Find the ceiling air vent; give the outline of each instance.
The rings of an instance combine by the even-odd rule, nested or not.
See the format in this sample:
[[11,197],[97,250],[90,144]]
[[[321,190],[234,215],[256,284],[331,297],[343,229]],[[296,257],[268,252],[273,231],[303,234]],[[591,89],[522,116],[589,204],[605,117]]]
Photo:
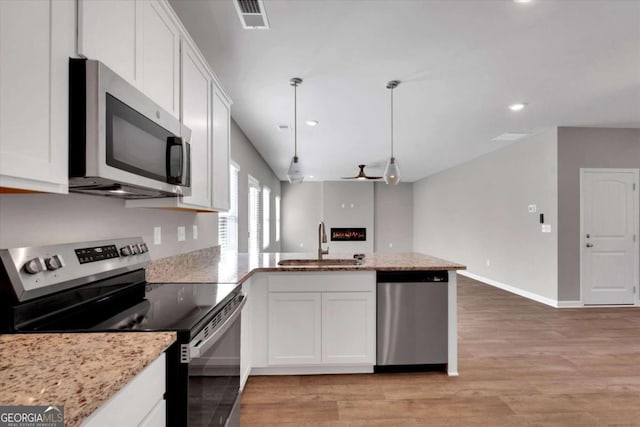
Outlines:
[[262,0],[234,0],[234,4],[242,25],[246,29],[268,29],[269,25],[268,21]]

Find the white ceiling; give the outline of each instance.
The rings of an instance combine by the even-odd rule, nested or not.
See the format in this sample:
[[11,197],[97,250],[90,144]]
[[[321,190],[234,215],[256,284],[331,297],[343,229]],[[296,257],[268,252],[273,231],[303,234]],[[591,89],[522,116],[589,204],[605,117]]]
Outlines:
[[[395,152],[404,181],[414,181],[507,145],[490,139],[505,132],[535,133],[557,126],[640,126],[640,0],[550,1],[537,0],[524,4],[506,0],[405,1],[401,0],[263,0],[271,30],[243,30],[231,0],[174,0],[170,1],[233,100],[232,116],[275,172],[283,181],[293,152],[293,133],[278,131],[278,124],[293,125],[293,91],[288,79],[300,76],[304,81],[298,90],[298,153],[306,174],[326,181],[357,174],[357,163],[373,165],[365,170],[370,174],[381,174],[390,149],[390,114],[388,80],[397,79],[402,82],[395,92]],[[506,107],[515,102],[529,103],[524,110],[515,114]],[[313,129],[300,122],[315,118],[321,123]]]

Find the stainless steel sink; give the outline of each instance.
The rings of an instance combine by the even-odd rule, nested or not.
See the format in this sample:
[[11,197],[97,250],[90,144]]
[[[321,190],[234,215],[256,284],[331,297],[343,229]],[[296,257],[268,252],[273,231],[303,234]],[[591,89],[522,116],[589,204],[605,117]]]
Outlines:
[[362,263],[358,260],[354,259],[324,259],[320,260],[316,259],[287,259],[279,261],[278,265],[285,266],[304,266],[308,265],[319,266],[332,266],[355,265],[359,265]]

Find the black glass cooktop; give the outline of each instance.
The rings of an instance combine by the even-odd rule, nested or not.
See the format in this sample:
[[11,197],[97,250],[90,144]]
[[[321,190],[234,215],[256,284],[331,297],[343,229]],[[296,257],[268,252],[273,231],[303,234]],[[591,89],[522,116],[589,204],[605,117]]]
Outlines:
[[163,330],[190,331],[194,333],[198,326],[214,315],[240,288],[237,284],[213,284],[193,283],[177,284],[146,284],[145,299],[110,318],[94,326],[91,330]]

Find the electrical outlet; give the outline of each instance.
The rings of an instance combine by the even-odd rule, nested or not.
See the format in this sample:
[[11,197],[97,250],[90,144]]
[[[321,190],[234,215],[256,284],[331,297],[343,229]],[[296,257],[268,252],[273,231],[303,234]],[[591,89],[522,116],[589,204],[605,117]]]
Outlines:
[[154,245],[160,245],[162,241],[161,236],[161,228],[160,226],[156,226],[153,230],[154,241]]
[[186,237],[186,231],[184,226],[178,226],[177,229],[177,241],[185,241]]
[[487,259],[486,262],[486,266],[489,267],[490,267],[491,264],[490,259]]
[[528,206],[528,212],[531,213],[536,213],[537,211],[537,205],[533,204],[529,205]]
[[196,240],[198,239],[198,227],[197,225],[193,225],[192,230],[193,239]]
[[551,233],[551,225],[549,224],[542,224],[541,227],[541,232],[544,233]]

